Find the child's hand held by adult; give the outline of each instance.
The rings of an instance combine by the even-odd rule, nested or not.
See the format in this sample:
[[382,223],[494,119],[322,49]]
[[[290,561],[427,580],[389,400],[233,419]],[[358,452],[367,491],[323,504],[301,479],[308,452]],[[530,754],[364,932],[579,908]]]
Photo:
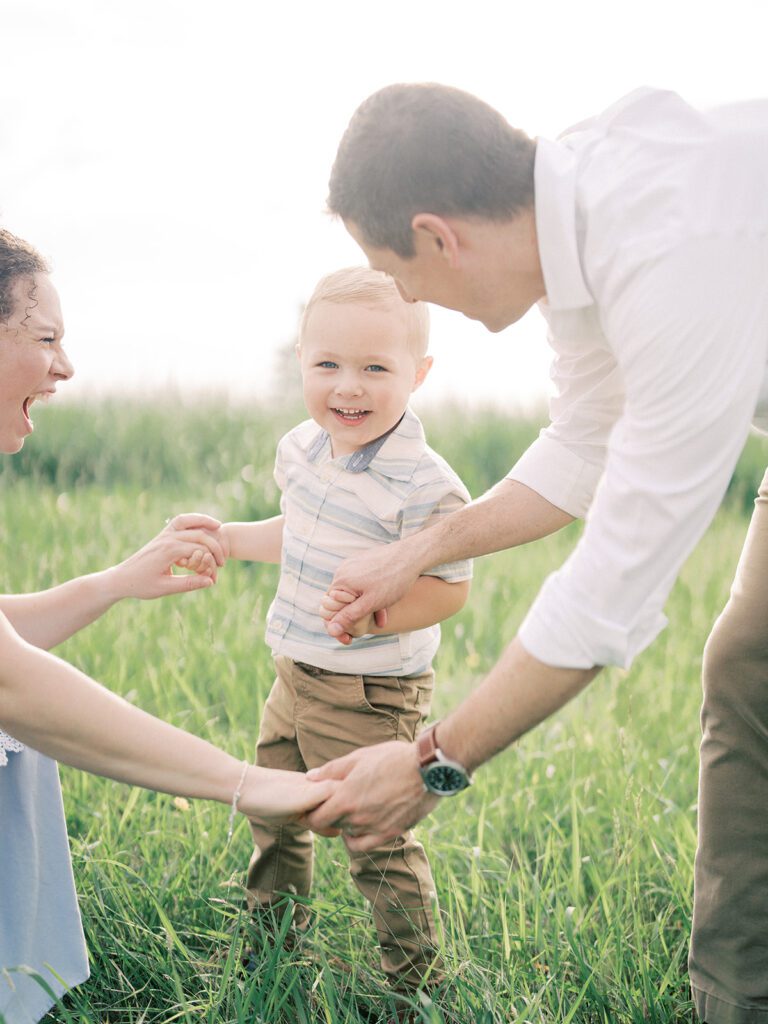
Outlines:
[[[331,588],[323,597],[320,604],[319,612],[326,624],[326,629],[336,613],[349,604],[356,600],[357,595],[347,590],[339,588]],[[349,645],[352,639],[371,634],[376,625],[376,617],[374,613],[369,613],[350,625],[346,631],[334,637],[342,644]],[[329,635],[335,635],[329,631]]]
[[[130,597],[149,599],[206,588],[216,582],[218,568],[225,563],[225,553],[218,536],[220,525],[219,521],[205,514],[189,513],[173,517],[158,534],[138,551],[106,572],[112,583],[116,598]],[[189,569],[194,575],[173,575],[174,565]]]

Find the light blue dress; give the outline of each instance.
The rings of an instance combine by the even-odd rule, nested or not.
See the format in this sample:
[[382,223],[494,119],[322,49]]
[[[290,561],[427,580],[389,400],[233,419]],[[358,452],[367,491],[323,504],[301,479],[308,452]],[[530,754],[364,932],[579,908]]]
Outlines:
[[23,965],[36,971],[57,997],[87,979],[89,973],[85,944],[75,890],[65,824],[57,763],[17,743],[0,730],[0,1021],[4,1024],[34,1024],[52,1007],[53,999],[33,977],[12,969]]

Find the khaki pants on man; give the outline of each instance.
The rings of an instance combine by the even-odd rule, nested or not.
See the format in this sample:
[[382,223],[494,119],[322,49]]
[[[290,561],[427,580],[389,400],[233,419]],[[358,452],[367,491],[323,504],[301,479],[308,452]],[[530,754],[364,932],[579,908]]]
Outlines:
[[[391,740],[413,741],[429,713],[434,676],[432,671],[413,677],[387,677],[334,674],[279,656],[275,660],[277,677],[264,708],[257,748],[256,764],[266,767],[305,771],[359,748]],[[402,988],[415,987],[429,968],[432,979],[437,977],[434,880],[423,847],[408,832],[380,848],[365,853],[349,852],[351,878],[371,905],[381,951],[381,965],[393,984]],[[258,820],[251,821],[255,847],[247,878],[249,908],[255,912],[277,902],[280,892],[308,896],[312,882],[312,833],[293,826],[274,827]],[[294,920],[299,927],[306,922],[300,914]]]
[[727,605],[715,625],[705,649],[699,806],[699,844],[696,861],[693,924],[689,968],[697,1013],[708,1024],[768,1024],[768,472],[759,490],[754,512]]

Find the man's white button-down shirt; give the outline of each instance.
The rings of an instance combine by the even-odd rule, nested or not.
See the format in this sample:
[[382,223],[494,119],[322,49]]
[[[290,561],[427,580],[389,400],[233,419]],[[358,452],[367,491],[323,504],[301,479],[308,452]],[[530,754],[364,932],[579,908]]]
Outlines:
[[557,142],[538,139],[535,173],[537,234],[547,297],[539,306],[548,323],[555,397],[551,400],[551,423],[508,474],[575,516],[586,516],[585,532],[565,565],[547,579],[519,632],[525,648],[546,664],[568,667],[629,663],[664,627],[663,605],[682,564],[711,520],[723,496],[752,421],[766,426],[768,335],[768,99],[701,113],[673,93],[644,89],[632,93],[599,116],[566,132]]

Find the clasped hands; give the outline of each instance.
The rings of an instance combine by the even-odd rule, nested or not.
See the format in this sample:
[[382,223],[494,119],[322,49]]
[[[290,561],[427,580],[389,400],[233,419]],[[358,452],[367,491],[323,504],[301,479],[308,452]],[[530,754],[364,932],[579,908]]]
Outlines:
[[[217,570],[226,562],[226,553],[220,537],[220,523],[212,517],[196,513],[178,515],[167,521],[165,527],[143,547],[120,563],[103,572],[105,584],[114,599],[129,597],[148,599],[205,588],[216,582]],[[190,574],[173,575],[174,565],[190,570]]]

